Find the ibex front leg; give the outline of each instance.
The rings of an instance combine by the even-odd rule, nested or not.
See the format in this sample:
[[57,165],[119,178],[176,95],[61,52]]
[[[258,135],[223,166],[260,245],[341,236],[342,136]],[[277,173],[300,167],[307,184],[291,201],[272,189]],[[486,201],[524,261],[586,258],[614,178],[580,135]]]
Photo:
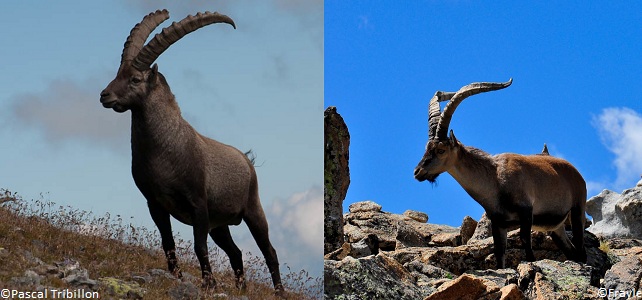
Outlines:
[[491,220],[492,233],[493,237],[494,247],[494,252],[496,260],[496,268],[501,269],[505,268],[505,253],[507,245],[507,229],[501,227]]
[[175,253],[175,244],[172,233],[170,218],[170,214],[162,208],[159,204],[152,200],[148,200],[148,205],[151,217],[159,230],[161,237],[163,250],[167,259],[168,267],[169,272],[178,278],[182,278],[182,273],[177,263],[177,259]]
[[[201,207],[196,209],[195,209],[192,217],[194,224],[193,223],[194,245],[194,249],[201,268],[203,281],[202,286],[204,288],[211,288],[215,287],[216,283],[213,277],[209,261],[208,252],[207,241],[209,230],[209,217],[206,207]],[[200,203],[204,203],[206,199],[202,199]]]

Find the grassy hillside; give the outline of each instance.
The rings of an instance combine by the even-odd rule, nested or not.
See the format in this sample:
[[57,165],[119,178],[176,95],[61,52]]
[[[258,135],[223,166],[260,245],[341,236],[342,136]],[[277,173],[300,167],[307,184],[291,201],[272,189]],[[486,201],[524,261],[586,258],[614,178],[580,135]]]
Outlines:
[[[179,260],[184,276],[182,281],[171,277],[166,271],[167,267],[156,229],[136,228],[118,216],[114,217],[107,215],[101,217],[69,207],[58,206],[51,202],[40,200],[25,200],[13,193],[0,188],[0,289],[11,289],[28,292],[46,289],[73,289],[82,288],[88,291],[97,291],[102,298],[118,298],[122,297],[152,299],[201,298],[252,299],[275,299],[267,269],[262,258],[246,255],[245,263],[247,288],[244,293],[234,287],[234,277],[224,253],[214,246],[210,246],[210,258],[213,267],[220,268],[214,275],[218,285],[216,289],[207,291],[200,289],[200,270],[194,254],[191,241],[177,240]],[[290,299],[319,299],[322,288],[322,279],[309,277],[305,271],[284,273],[282,266],[282,275]]]

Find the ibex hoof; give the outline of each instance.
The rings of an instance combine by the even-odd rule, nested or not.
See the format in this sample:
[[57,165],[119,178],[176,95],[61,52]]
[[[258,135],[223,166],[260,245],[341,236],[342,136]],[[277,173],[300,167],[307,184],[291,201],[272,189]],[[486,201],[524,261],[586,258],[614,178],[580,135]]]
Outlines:
[[171,270],[170,273],[175,277],[179,279],[182,279],[183,276],[181,271],[180,268],[176,267],[175,266],[174,270]]
[[236,278],[236,288],[240,290],[241,291],[245,291],[246,289],[246,285],[244,277],[245,276],[241,276]]
[[204,289],[212,289],[216,287],[216,282],[211,273],[205,273],[207,274],[203,274],[203,278],[202,287]]
[[282,285],[280,283],[275,289],[275,296],[280,297],[278,298],[285,299],[286,297],[286,293]]

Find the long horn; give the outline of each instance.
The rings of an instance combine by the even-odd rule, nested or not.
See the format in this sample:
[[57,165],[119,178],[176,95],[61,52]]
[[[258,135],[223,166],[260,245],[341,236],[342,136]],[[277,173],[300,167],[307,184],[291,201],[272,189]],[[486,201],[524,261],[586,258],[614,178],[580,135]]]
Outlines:
[[433,139],[436,138],[436,133],[439,122],[441,118],[441,114],[439,102],[447,101],[451,99],[455,94],[455,92],[447,92],[437,91],[431,99],[429,105],[428,116],[429,114],[429,139]]
[[148,69],[155,60],[174,43],[186,35],[202,27],[215,23],[226,23],[231,25],[236,28],[233,20],[227,16],[216,12],[212,13],[208,11],[204,13],[197,13],[196,16],[189,15],[178,23],[174,22],[168,27],[163,29],[161,33],[155,35],[153,39],[144,47],[136,57],[132,65],[136,69],[140,71]]
[[456,93],[445,107],[438,124],[436,133],[439,140],[443,140],[447,138],[447,134],[450,122],[453,114],[460,103],[469,96],[485,92],[497,90],[505,88],[512,84],[512,77],[509,81],[502,83],[494,83],[484,82],[472,83],[463,87],[458,91]]
[[169,13],[167,10],[163,9],[151,13],[144,17],[142,21],[134,26],[126,40],[122,54],[121,59],[120,69],[130,65],[134,59],[142,49],[145,42],[150,34],[156,27],[169,18]]

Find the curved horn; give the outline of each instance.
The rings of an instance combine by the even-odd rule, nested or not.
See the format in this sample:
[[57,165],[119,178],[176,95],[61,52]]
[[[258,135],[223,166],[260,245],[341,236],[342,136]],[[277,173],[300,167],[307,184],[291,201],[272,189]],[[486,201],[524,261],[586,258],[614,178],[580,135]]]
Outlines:
[[502,83],[494,83],[484,82],[472,83],[463,87],[458,91],[455,94],[450,101],[445,107],[437,126],[437,138],[440,140],[446,139],[449,126],[452,116],[458,106],[463,100],[472,95],[479,94],[479,93],[497,90],[505,88],[512,84],[512,77],[509,81]]
[[437,128],[441,118],[441,114],[439,102],[450,100],[455,94],[454,92],[447,92],[437,91],[431,99],[429,105],[428,116],[429,114],[429,138],[432,139],[436,138]]
[[140,71],[148,69],[157,58],[174,43],[186,35],[202,27],[215,23],[226,23],[231,25],[236,28],[233,20],[227,16],[216,12],[212,13],[208,11],[204,13],[197,13],[196,16],[189,15],[178,23],[174,22],[170,26],[163,29],[161,33],[155,35],[153,39],[140,51],[134,60],[133,67]]
[[126,65],[130,65],[131,63],[141,50],[151,32],[160,24],[169,18],[169,13],[167,10],[163,9],[151,13],[144,17],[142,21],[134,26],[126,40],[122,54],[120,68],[121,69]]

